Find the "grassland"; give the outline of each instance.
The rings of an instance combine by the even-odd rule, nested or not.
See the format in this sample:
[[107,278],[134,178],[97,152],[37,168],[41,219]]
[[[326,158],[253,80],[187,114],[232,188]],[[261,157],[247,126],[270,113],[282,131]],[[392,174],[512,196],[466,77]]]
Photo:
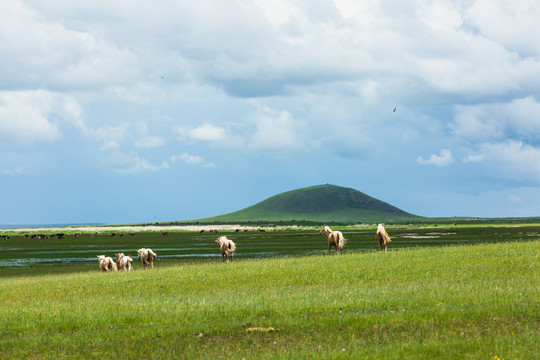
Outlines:
[[[463,240],[474,232],[480,237],[480,241],[448,241],[448,237],[425,238],[433,229],[402,230],[392,243],[392,250],[384,254],[373,251],[373,238],[369,236],[370,248],[350,249],[368,238],[361,230],[349,234],[348,252],[341,256],[324,256],[324,245],[319,253],[290,257],[239,257],[239,261],[228,264],[208,260],[159,262],[153,271],[136,270],[130,273],[98,273],[96,264],[90,272],[86,265],[56,266],[57,272],[51,273],[43,268],[0,270],[10,273],[0,279],[0,357],[5,358],[102,358],[106,356],[129,358],[325,358],[431,359],[435,358],[520,359],[539,359],[539,260],[540,239],[525,235],[535,233],[530,228],[514,230],[514,238],[505,239],[504,228],[496,228],[483,240],[476,228],[462,229]],[[270,247],[270,240],[278,241],[279,234],[238,234],[238,243],[264,250]],[[283,237],[298,236],[295,248],[307,241],[313,247],[313,236],[300,231]],[[209,240],[200,234],[183,234],[173,239],[203,243]],[[406,247],[408,241],[442,241],[447,241],[443,246],[425,242]],[[141,242],[173,241],[150,236],[146,239],[138,235]]]

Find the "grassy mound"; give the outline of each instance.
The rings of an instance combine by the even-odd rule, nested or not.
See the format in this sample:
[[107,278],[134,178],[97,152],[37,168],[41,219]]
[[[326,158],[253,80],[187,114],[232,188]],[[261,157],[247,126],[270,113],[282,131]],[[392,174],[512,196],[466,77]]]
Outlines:
[[539,274],[537,270],[540,240],[523,242],[409,249],[387,252],[353,253],[341,256],[319,256],[241,261],[229,264],[215,263],[173,265],[149,271],[140,270],[129,273],[108,273],[88,272],[4,278],[0,280],[0,354],[2,358],[101,358],[105,356],[128,358],[402,358],[428,359],[439,358],[538,358],[539,322]]
[[319,185],[278,194],[250,207],[232,213],[197,220],[203,222],[236,222],[259,221],[271,222],[288,221],[299,221],[351,223],[375,221],[380,222],[400,219],[404,221],[410,219],[418,219],[419,217],[406,212],[389,204],[371,197],[357,190],[331,185]]

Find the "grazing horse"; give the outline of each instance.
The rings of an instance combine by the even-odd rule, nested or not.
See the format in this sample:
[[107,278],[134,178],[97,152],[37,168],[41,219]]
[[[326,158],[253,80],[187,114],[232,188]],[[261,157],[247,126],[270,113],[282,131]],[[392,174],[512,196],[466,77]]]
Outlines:
[[377,231],[375,236],[378,242],[380,249],[380,251],[387,251],[387,242],[391,241],[390,237],[384,227],[383,224],[378,224]]
[[336,254],[339,252],[340,255],[342,253],[342,249],[348,240],[344,238],[343,234],[339,231],[332,231],[328,226],[324,226],[322,230],[320,231],[319,235],[322,234],[326,235],[328,237],[329,255],[331,252],[331,247],[334,246],[336,250]]
[[102,272],[113,271],[118,271],[118,269],[117,264],[113,261],[111,257],[107,257],[103,255],[99,255],[97,256],[99,263],[100,269]]
[[218,244],[219,244],[223,262],[228,262],[229,260],[229,256],[231,261],[233,260],[233,255],[236,249],[236,244],[231,240],[230,240],[225,236],[221,236],[216,240],[214,241]]
[[137,250],[139,260],[141,261],[145,270],[147,269],[150,264],[151,269],[153,269],[153,264],[156,259],[156,254],[150,249],[144,248],[140,248],[142,249]]

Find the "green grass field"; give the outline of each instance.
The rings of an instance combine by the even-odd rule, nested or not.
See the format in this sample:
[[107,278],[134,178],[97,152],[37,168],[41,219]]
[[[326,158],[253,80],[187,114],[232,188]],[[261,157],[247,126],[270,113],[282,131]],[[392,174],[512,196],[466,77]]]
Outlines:
[[[239,244],[238,262],[222,264],[218,257],[202,257],[194,262],[180,256],[157,262],[154,271],[137,270],[129,273],[98,273],[96,263],[76,262],[68,265],[6,268],[0,270],[0,357],[5,358],[118,358],[299,358],[464,359],[539,359],[540,326],[539,257],[540,241],[537,227],[514,228],[502,227],[483,229],[472,227],[445,235],[427,235],[436,232],[450,233],[449,229],[395,229],[389,253],[376,253],[370,229],[357,229],[348,233],[349,243],[343,256],[325,256],[325,239],[307,230],[280,233],[230,234]],[[157,257],[176,241],[175,252],[191,243],[211,246],[212,235],[187,233],[171,235],[166,239],[155,233],[129,239],[129,247],[144,244],[163,246]],[[242,256],[248,247],[265,253],[280,237],[298,240],[288,251],[301,248],[292,258],[282,255]],[[106,252],[116,250],[119,244],[103,239],[93,250],[111,246]],[[308,247],[318,246],[315,253],[302,253]],[[66,249],[65,244],[56,244],[57,250]],[[26,241],[18,237],[9,241]],[[74,241],[91,242],[85,238]]]

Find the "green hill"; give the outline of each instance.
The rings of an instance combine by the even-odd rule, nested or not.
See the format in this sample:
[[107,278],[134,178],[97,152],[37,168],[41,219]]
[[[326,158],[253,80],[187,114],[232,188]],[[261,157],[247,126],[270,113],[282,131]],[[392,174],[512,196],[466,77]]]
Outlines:
[[354,189],[327,184],[309,187],[282,193],[274,196],[254,205],[238,211],[222,215],[195,220],[202,222],[241,222],[256,221],[273,222],[306,221],[326,223],[334,222],[343,223],[350,223],[384,221],[405,221],[409,219],[418,219],[418,216],[408,213],[387,203],[374,198]]

